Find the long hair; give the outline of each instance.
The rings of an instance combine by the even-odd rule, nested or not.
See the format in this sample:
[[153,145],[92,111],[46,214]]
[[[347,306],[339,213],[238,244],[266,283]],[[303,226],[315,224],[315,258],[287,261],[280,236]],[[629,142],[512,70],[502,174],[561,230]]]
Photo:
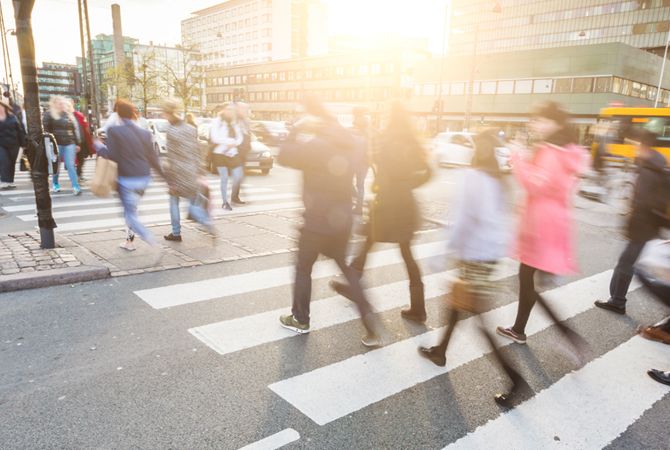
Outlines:
[[[49,100],[49,113],[54,120],[60,120],[63,113],[67,115],[71,120],[73,119],[72,112],[68,110],[68,105],[71,104],[68,98],[61,95],[52,95]],[[64,111],[60,112],[57,108],[57,104],[61,102],[64,104]]]
[[401,154],[396,155],[396,158],[404,158],[409,162],[413,160],[424,163],[428,157],[424,148],[419,141],[413,125],[411,115],[399,101],[395,101],[390,104],[388,123],[383,133],[387,144],[394,144],[392,145],[387,145],[377,150],[381,153],[394,149],[394,151],[401,150]]
[[498,139],[494,130],[489,129],[481,132],[474,136],[474,153],[471,163],[471,167],[485,172],[497,178],[501,178],[503,174],[496,157],[496,149],[499,145]]

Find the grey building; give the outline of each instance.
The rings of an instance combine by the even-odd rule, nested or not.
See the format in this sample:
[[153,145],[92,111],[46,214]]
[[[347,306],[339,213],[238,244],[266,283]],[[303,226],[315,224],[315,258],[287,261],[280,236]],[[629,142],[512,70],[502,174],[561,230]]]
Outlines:
[[73,99],[76,105],[78,105],[82,94],[81,81],[81,74],[77,65],[48,62],[44,62],[41,68],[37,68],[37,73],[40,104],[44,106],[48,105],[49,99],[52,95],[61,95]]

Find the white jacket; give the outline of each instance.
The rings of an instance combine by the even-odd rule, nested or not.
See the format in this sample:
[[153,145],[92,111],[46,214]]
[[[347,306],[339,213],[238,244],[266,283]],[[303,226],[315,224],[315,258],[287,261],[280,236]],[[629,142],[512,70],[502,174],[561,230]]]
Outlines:
[[235,157],[238,153],[238,146],[242,144],[243,140],[243,135],[237,122],[232,123],[232,127],[234,132],[234,136],[229,136],[229,128],[227,123],[219,118],[216,118],[210,130],[210,142],[217,145],[212,152],[230,157]]

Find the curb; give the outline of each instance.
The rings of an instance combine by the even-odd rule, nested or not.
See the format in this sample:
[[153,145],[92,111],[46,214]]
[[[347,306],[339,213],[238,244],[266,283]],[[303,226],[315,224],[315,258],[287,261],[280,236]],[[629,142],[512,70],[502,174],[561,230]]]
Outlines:
[[96,280],[110,277],[110,272],[108,268],[103,266],[78,266],[80,267],[63,268],[48,270],[41,272],[36,272],[13,274],[0,277],[0,292],[6,292],[37,288]]

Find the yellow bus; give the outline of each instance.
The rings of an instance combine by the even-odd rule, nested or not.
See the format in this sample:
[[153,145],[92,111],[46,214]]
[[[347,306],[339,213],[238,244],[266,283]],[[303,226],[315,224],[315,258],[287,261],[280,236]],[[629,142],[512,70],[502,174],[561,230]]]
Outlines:
[[631,128],[640,127],[645,128],[656,133],[659,138],[659,144],[655,149],[664,155],[667,161],[670,161],[670,108],[626,107],[609,107],[601,109],[597,124],[593,127],[594,143],[592,149],[596,152],[598,142],[606,142],[606,155],[634,159],[636,155],[634,145],[625,141],[625,136],[630,132]]

